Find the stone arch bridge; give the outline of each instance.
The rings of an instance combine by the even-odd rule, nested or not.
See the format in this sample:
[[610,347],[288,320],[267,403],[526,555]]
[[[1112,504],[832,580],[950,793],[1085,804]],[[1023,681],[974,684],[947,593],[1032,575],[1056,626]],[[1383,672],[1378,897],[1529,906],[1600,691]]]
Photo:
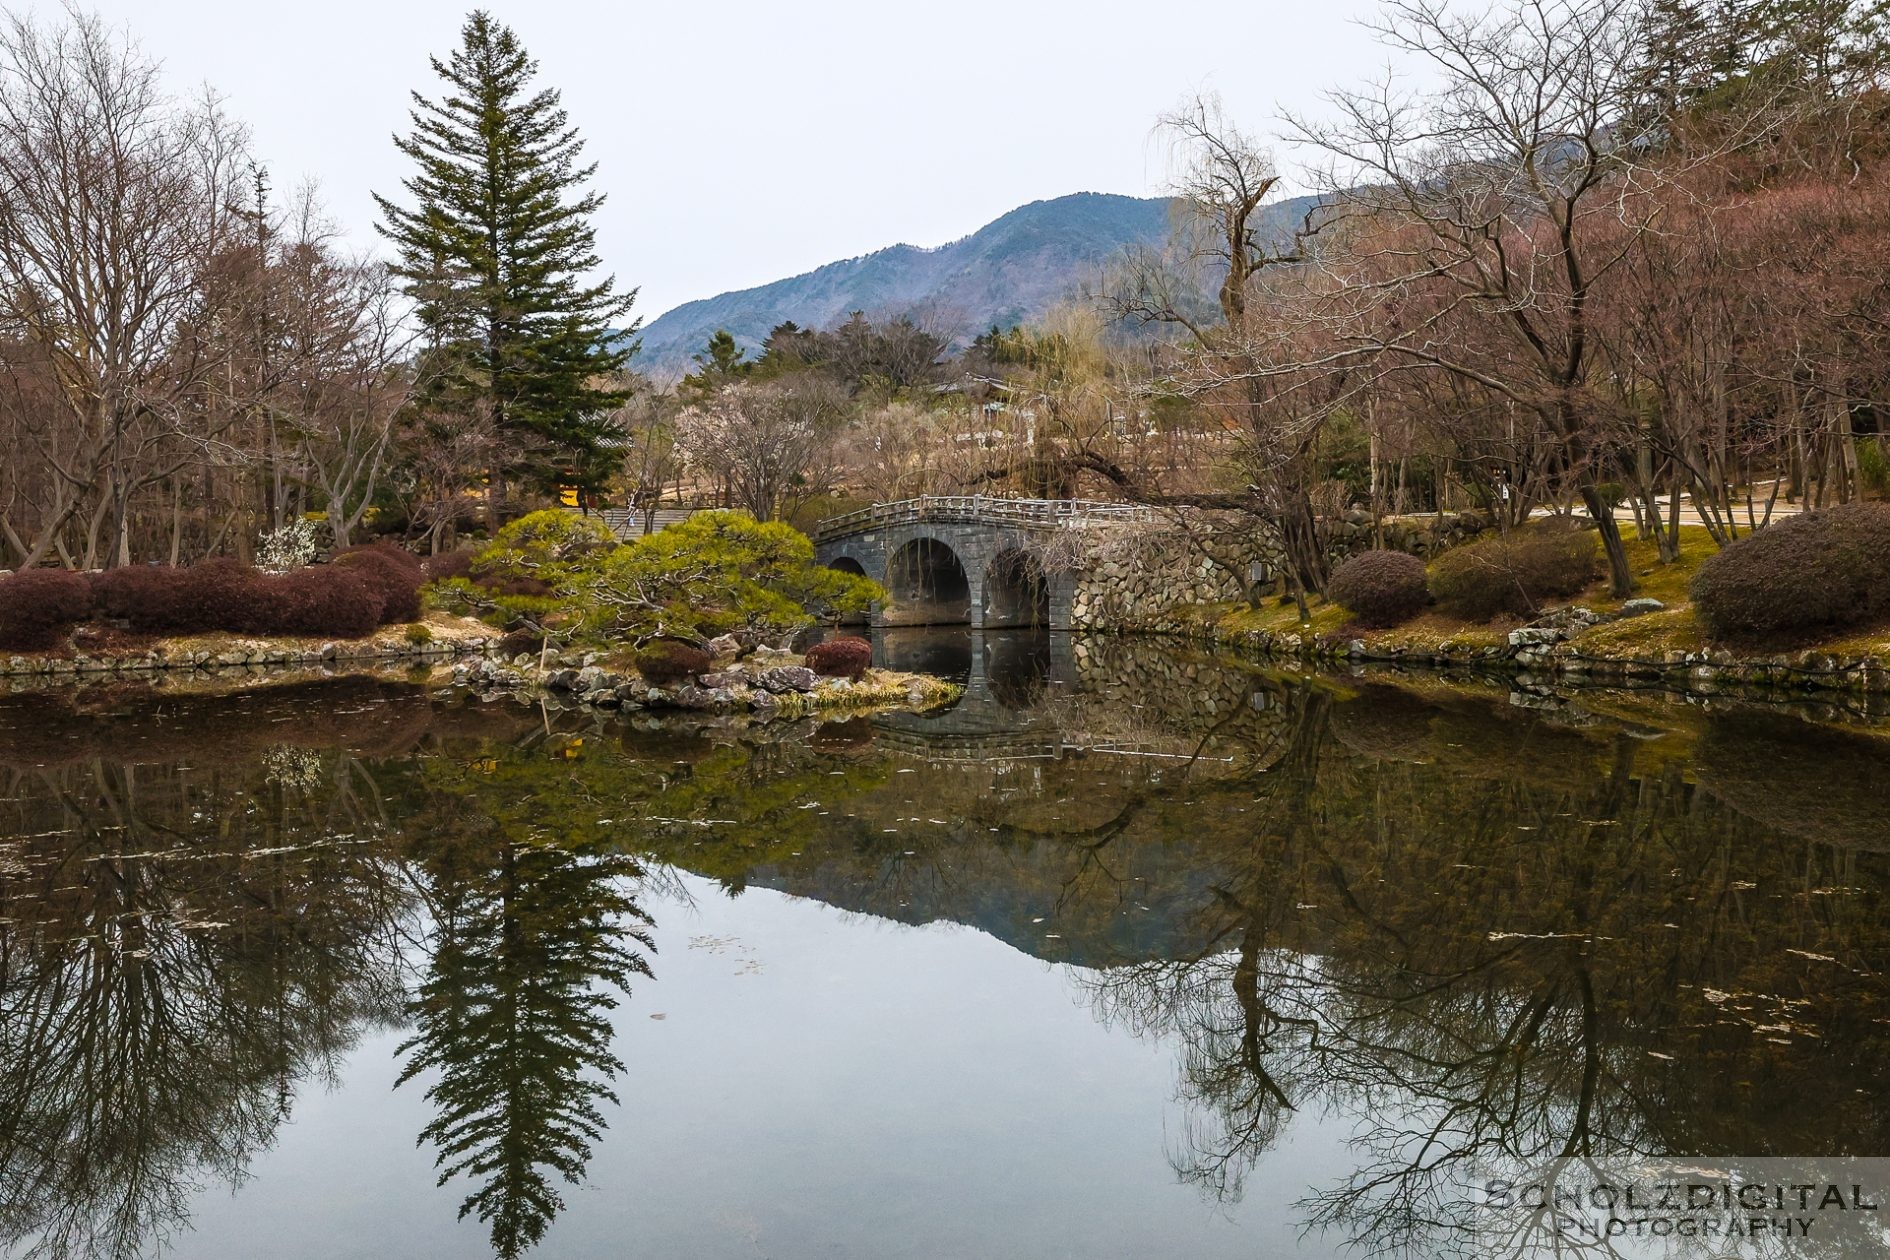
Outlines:
[[1147,507],[1077,500],[1025,500],[971,496],[926,496],[879,505],[827,520],[815,532],[816,555],[822,564],[869,577],[887,588],[891,600],[873,611],[876,626],[964,624],[977,628],[1036,627],[1069,628],[1079,571],[1068,561],[1067,532],[1095,522],[1152,519]]

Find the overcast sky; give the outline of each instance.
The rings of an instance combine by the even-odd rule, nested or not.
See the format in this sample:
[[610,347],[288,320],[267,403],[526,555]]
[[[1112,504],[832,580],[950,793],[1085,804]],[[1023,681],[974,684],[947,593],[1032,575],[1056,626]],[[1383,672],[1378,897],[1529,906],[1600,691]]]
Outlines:
[[[899,0],[733,0],[710,4],[495,0],[489,10],[518,32],[584,136],[608,201],[598,222],[600,250],[621,284],[642,286],[637,310],[647,319],[683,301],[768,281],[894,243],[941,245],[1028,201],[1088,190],[1145,195],[1160,191],[1165,157],[1149,135],[1155,117],[1195,91],[1219,91],[1234,119],[1264,131],[1280,105],[1309,106],[1326,87],[1371,76],[1386,58],[1352,19],[1371,11],[1369,0],[974,0],[932,5]],[[374,246],[372,191],[395,192],[405,169],[389,138],[405,125],[409,90],[435,91],[427,57],[453,48],[468,5],[437,0],[330,0],[314,6],[271,6],[251,0],[91,0],[108,19],[127,25],[181,93],[207,81],[253,129],[256,149],[281,189],[308,177],[318,182],[330,211],[362,246]]]

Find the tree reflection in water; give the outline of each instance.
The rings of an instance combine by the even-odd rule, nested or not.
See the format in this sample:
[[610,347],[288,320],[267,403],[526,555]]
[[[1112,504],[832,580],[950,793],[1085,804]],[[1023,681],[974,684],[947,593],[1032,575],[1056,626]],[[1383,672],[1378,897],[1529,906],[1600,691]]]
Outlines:
[[[1309,1227],[1333,1227],[1363,1252],[1431,1255],[1471,1243],[1478,1173],[1510,1174],[1572,1158],[1612,1167],[1669,1153],[1727,1158],[1867,1154],[1890,1146],[1879,1096],[1857,1090],[1889,1065],[1882,1016],[1886,933],[1881,860],[1857,846],[1890,833],[1826,826],[1808,844],[1742,815],[1694,784],[1691,759],[1640,732],[1578,729],[1462,703],[1420,703],[1401,692],[1371,689],[1319,719],[1278,726],[1279,758],[1264,781],[1230,781],[1195,792],[1255,792],[1265,805],[1257,824],[1220,852],[1206,947],[1191,955],[1102,971],[1087,983],[1102,1015],[1181,1044],[1180,1086],[1191,1115],[1170,1157],[1178,1173],[1215,1198],[1239,1198],[1244,1174],[1279,1140],[1295,1108],[1337,1109],[1353,1122],[1354,1172],[1304,1202]],[[1741,794],[1780,805],[1807,795],[1801,778],[1789,794],[1767,792],[1768,766],[1802,776],[1798,723],[1740,718]],[[1869,813],[1862,782],[1826,778],[1817,809],[1770,820],[1783,825]],[[1815,1253],[1799,1239],[1788,1254],[1890,1255],[1866,1221],[1849,1221]],[[1512,1255],[1576,1254],[1568,1243],[1527,1229],[1506,1241]],[[1874,741],[1827,731],[1818,737],[1856,759],[1882,755]],[[1307,692],[1287,705],[1303,717],[1328,703]]]
[[631,857],[603,851],[578,852],[553,842],[526,842],[463,846],[428,855],[434,922],[427,974],[409,1008],[415,1030],[400,1050],[409,1057],[399,1083],[425,1073],[438,1074],[425,1093],[438,1112],[420,1136],[436,1147],[441,1184],[462,1176],[475,1183],[459,1210],[488,1224],[495,1255],[514,1258],[538,1243],[563,1204],[556,1182],[577,1184],[605,1123],[598,1105],[617,1100],[607,1083],[625,1069],[610,1047],[615,993],[629,994],[632,975],[649,976],[647,918],[628,890],[639,869]]
[[[162,1248],[207,1180],[241,1184],[253,1156],[271,1146],[303,1081],[331,1079],[364,1031],[411,1024],[403,1082],[425,1073],[437,1114],[419,1136],[438,1147],[442,1184],[462,1174],[476,1183],[462,1210],[488,1223],[495,1252],[515,1257],[541,1238],[560,1205],[554,1182],[579,1180],[621,1064],[610,1051],[609,1013],[652,947],[633,895],[636,861],[589,838],[561,846],[530,827],[508,833],[519,807],[464,794],[468,758],[421,746],[428,738],[458,744],[459,715],[413,690],[352,682],[212,701],[88,691],[77,708],[32,695],[0,704],[0,915],[0,1246],[25,1257],[131,1257]],[[526,765],[543,758],[542,733],[521,711],[510,723],[482,713],[464,724]],[[410,995],[404,970],[415,938],[425,940],[425,976]],[[452,840],[416,825],[417,817],[452,820]]]
[[[196,729],[194,765],[184,761],[182,733],[142,740],[105,714],[73,714],[53,724],[39,705],[14,703],[0,717],[0,987],[0,1246],[26,1257],[127,1257],[143,1253],[178,1227],[206,1177],[239,1184],[253,1155],[271,1144],[300,1080],[330,1074],[365,1029],[398,1021],[402,996],[396,938],[413,905],[387,858],[388,815],[347,744],[299,748],[301,773],[286,775],[223,759],[225,737],[255,741],[278,713]],[[141,712],[146,734],[170,728]],[[335,698],[366,702],[357,690]]]
[[[0,1245],[31,1256],[135,1256],[181,1227],[203,1181],[237,1181],[275,1137],[303,1080],[332,1076],[365,1029],[405,1025],[403,1076],[433,1109],[420,1138],[504,1257],[545,1239],[565,1186],[581,1180],[625,1068],[610,1044],[613,1007],[651,967],[645,869],[687,868],[730,888],[771,887],[885,919],[964,922],[1072,969],[1100,1017],[1175,1046],[1186,1121],[1170,1138],[1173,1167],[1213,1202],[1237,1199],[1262,1156],[1285,1149],[1301,1116],[1336,1115],[1351,1125],[1351,1172],[1303,1203],[1304,1220],[1367,1252],[1438,1256],[1463,1239],[1465,1174],[1570,1157],[1848,1155],[1890,1149],[1881,1089],[1890,1061],[1883,737],[1748,713],[1656,712],[1607,695],[1542,713],[1448,689],[1276,681],[1203,662],[1130,670],[1109,643],[1091,647],[1084,676],[1018,715],[1020,760],[966,754],[961,730],[928,753],[922,726],[888,737],[869,721],[746,729],[635,725],[360,684],[214,702],[102,697],[54,713],[39,701],[0,701]],[[1879,1238],[1838,1235],[1830,1255],[1882,1255]]]

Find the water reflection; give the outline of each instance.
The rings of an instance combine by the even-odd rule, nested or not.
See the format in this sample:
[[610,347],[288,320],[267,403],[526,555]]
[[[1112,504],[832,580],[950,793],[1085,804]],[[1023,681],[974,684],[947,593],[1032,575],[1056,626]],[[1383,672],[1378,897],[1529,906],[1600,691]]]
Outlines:
[[626,1070],[612,1050],[609,1013],[629,991],[632,975],[650,976],[648,919],[629,890],[640,871],[633,858],[617,852],[573,850],[548,839],[468,839],[428,847],[419,857],[431,895],[432,923],[428,968],[408,1008],[414,1033],[399,1049],[407,1058],[399,1083],[428,1075],[427,1097],[437,1112],[420,1137],[437,1149],[440,1184],[462,1176],[474,1184],[459,1210],[488,1224],[494,1255],[515,1258],[539,1242],[563,1205],[557,1182],[576,1185],[606,1124],[599,1105],[618,1101],[608,1083]]
[[[381,858],[390,821],[376,783],[345,749],[415,719],[412,712],[351,713],[352,722],[303,722],[296,759],[283,758],[277,716],[311,717],[304,703],[254,702],[197,714],[188,703],[146,708],[127,726],[115,719],[124,698],[94,693],[76,714],[31,698],[0,709],[0,1003],[0,1235],[33,1256],[133,1256],[170,1231],[205,1178],[240,1183],[252,1156],[269,1145],[301,1082],[331,1076],[363,1030],[398,1020],[403,1002],[393,937],[413,903]],[[361,701],[359,688],[329,694],[339,710]]]
[[[613,1015],[654,954],[645,887],[665,868],[705,875],[729,892],[768,887],[882,920],[968,924],[1036,958],[1075,965],[1072,982],[1100,1021],[1163,1046],[1184,1111],[1165,1137],[1171,1169],[1224,1212],[1310,1122],[1342,1129],[1350,1166],[1299,1206],[1333,1249],[1432,1256],[1469,1240],[1461,1182],[1472,1170],[1566,1158],[1840,1156],[1890,1150],[1886,990],[1884,735],[1738,708],[1710,712],[1597,693],[1571,704],[1424,685],[1274,678],[1247,666],[1117,641],[927,635],[881,642],[888,660],[955,670],[977,686],[947,714],[756,727],[538,711],[371,683],[196,701],[120,689],[0,700],[0,1240],[17,1255],[136,1256],[180,1236],[201,1185],[241,1183],[310,1085],[345,1083],[351,1051],[372,1031],[401,1028],[401,1081],[428,1101],[421,1141],[498,1256],[518,1256],[544,1239],[607,1133],[619,1090],[700,1085],[639,1079],[619,1056]],[[1881,1237],[1859,1233],[1832,1254],[1884,1254]]]

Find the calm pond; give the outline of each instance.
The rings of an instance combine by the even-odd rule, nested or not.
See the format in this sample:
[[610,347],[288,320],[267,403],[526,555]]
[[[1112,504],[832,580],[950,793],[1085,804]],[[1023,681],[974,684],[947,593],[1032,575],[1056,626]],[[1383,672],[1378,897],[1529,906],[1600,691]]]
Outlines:
[[239,1258],[464,1257],[1237,1257],[1449,1254],[1457,1189],[1483,1169],[1567,1155],[1815,1158],[1890,1152],[1890,745],[1869,729],[1819,726],[1788,712],[1600,694],[1572,703],[1414,678],[1285,678],[1162,644],[915,632],[878,645],[887,662],[968,678],[966,699],[945,713],[768,726],[552,711],[365,678],[195,700],[120,687],[0,696],[0,1255]]

